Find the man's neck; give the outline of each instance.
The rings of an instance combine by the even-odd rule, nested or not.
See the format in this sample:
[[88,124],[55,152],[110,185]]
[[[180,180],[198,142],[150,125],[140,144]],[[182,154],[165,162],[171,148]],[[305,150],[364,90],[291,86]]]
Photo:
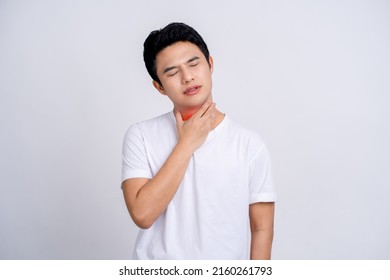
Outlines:
[[[214,123],[212,127],[212,129],[216,128],[223,120],[225,116],[225,114],[221,112],[217,109],[216,112],[216,117]],[[197,111],[197,110],[188,110],[184,112],[182,111],[180,111],[180,113],[182,117],[183,121],[186,121],[192,117]]]
[[183,121],[186,121],[192,117],[198,110],[199,109],[194,109],[192,110],[180,111]]

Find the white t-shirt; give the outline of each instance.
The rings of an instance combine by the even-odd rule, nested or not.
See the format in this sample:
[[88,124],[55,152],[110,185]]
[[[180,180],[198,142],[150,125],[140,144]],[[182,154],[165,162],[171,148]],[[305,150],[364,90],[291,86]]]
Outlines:
[[[134,249],[133,258],[138,259],[248,259],[250,239],[249,230],[249,204],[260,202],[271,202],[277,200],[271,173],[270,158],[264,143],[257,134],[240,126],[226,116],[222,122],[213,130],[209,134],[203,145],[194,152],[180,186],[177,192],[165,211],[149,229],[140,229]],[[172,111],[153,119],[132,125],[126,133],[123,144],[122,181],[131,178],[153,178],[169,156],[177,142],[176,121]]]

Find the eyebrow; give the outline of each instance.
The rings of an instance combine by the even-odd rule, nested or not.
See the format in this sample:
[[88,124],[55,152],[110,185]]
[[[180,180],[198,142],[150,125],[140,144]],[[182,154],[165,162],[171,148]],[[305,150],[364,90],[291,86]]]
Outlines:
[[[163,72],[163,74],[164,74],[176,68],[178,68],[178,66],[169,66],[171,67],[166,67]],[[197,56],[195,56],[193,57],[186,62],[186,64],[190,63],[199,59],[201,59]]]

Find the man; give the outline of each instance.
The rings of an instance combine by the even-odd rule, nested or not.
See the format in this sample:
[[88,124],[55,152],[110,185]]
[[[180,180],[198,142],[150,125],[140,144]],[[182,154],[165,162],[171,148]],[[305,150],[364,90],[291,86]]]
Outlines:
[[137,259],[249,259],[270,259],[273,235],[274,203],[276,196],[273,185],[268,152],[263,142],[255,133],[241,127],[218,110],[212,98],[212,82],[213,60],[202,37],[192,28],[182,23],[172,23],[162,29],[154,31],[149,35],[144,44],[144,61],[156,89],[171,100],[173,104],[173,111],[149,120],[131,126],[125,136],[123,147],[122,187],[126,204],[133,221],[141,228],[136,241],[133,257]]

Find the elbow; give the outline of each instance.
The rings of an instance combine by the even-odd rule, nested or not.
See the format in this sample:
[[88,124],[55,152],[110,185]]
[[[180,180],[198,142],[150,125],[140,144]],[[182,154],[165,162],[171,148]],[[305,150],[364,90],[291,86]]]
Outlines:
[[274,231],[273,227],[268,227],[270,228],[255,228],[251,229],[251,233],[254,234],[258,234],[264,236],[273,237],[274,233]]
[[139,228],[144,229],[148,229],[154,224],[155,220],[149,215],[145,213],[131,212],[130,214],[133,221]]
[[148,221],[142,220],[134,220],[134,222],[139,228],[144,229],[149,229],[153,224],[153,223]]
[[272,240],[274,235],[274,230],[273,225],[266,226],[262,225],[251,226],[251,232],[252,236],[260,236],[263,238],[269,239]]
[[157,218],[154,217],[152,212],[146,207],[140,207],[140,205],[135,203],[130,203],[126,199],[126,205],[131,218],[136,225],[137,226],[142,229],[147,229],[151,227],[154,223]]

